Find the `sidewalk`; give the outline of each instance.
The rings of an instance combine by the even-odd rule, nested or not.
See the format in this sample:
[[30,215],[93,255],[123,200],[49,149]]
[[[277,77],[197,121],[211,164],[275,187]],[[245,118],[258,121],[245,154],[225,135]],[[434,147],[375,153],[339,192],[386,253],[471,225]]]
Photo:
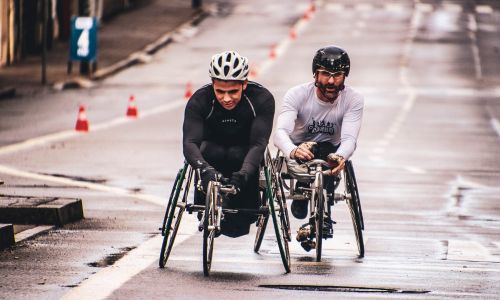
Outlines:
[[[128,57],[133,53],[143,50],[146,54],[151,54],[172,41],[168,34],[183,24],[190,22],[196,23],[201,21],[206,14],[201,10],[191,9],[191,1],[183,0],[171,0],[167,1],[153,0],[147,2],[141,6],[120,13],[109,20],[103,21],[98,32],[98,51],[97,70],[94,80],[102,79],[126,67],[139,62],[144,56]],[[67,74],[67,65],[69,49],[68,43],[55,40],[52,49],[48,51],[47,64],[47,86],[41,85],[41,56],[30,56],[13,65],[0,68],[0,98],[17,97],[25,95],[35,94],[42,89],[54,87],[61,89],[85,84],[86,80],[82,81],[79,75],[79,62],[73,62],[73,69],[72,74]]]
[[[98,68],[92,80],[99,80],[141,61],[172,41],[172,33],[182,25],[188,23],[198,24],[207,14],[201,9],[197,10],[191,9],[191,1],[183,0],[172,0],[166,1],[152,0],[143,5],[121,13],[109,20],[102,23],[98,33]],[[0,249],[9,247],[19,241],[48,230],[54,226],[62,226],[66,223],[83,218],[84,213],[79,199],[19,199],[10,195],[5,195],[0,190]],[[61,89],[81,86],[92,82],[87,78],[79,76],[79,62],[73,62],[73,74],[67,74],[68,42],[54,41],[52,49],[48,52],[47,69],[47,85],[43,86],[41,82],[41,58],[37,56],[28,57],[24,60],[11,66],[0,68],[0,99],[13,97],[20,98],[31,95],[36,95],[47,89]],[[33,226],[28,224],[45,224],[45,226]],[[5,178],[0,180],[0,185],[4,184]],[[14,225],[10,223],[27,225]]]

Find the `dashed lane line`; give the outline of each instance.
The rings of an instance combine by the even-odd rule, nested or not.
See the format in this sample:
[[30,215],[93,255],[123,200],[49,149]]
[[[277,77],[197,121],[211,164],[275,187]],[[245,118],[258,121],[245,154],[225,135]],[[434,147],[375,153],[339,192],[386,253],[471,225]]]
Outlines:
[[166,198],[148,194],[131,192],[129,190],[116,187],[112,187],[100,184],[93,183],[80,181],[48,175],[44,175],[20,170],[10,167],[4,165],[0,165],[0,173],[9,175],[14,176],[37,180],[61,184],[71,186],[85,188],[92,190],[105,192],[143,200],[157,205],[166,206]]

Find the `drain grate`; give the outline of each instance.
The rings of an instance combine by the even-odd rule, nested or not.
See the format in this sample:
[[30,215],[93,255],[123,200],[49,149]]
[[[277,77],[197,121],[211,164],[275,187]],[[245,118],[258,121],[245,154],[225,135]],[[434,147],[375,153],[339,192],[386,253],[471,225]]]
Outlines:
[[411,294],[423,294],[428,293],[431,291],[423,290],[406,290],[390,288],[366,287],[342,286],[311,285],[259,285],[259,287],[268,288],[281,289],[292,290],[309,291],[332,292],[337,292],[360,293],[388,293]]

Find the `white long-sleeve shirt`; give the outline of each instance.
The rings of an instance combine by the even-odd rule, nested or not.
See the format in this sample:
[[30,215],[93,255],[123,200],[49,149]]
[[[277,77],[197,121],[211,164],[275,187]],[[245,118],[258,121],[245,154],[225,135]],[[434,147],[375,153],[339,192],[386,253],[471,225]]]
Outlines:
[[307,141],[323,142],[328,141],[336,146],[340,145],[336,152],[347,160],[354,152],[361,125],[364,103],[364,99],[362,95],[346,85],[344,89],[340,92],[338,98],[332,103],[327,103],[319,99],[316,94],[316,88],[313,82],[297,85],[286,92],[281,111],[278,117],[274,138],[274,143],[288,158],[297,144]]

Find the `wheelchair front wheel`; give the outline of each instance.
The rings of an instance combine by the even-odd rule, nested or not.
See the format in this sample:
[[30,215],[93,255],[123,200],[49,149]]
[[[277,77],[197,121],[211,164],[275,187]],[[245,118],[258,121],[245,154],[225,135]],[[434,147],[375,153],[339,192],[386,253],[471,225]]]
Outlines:
[[213,253],[214,241],[217,229],[216,230],[217,220],[217,208],[216,204],[217,202],[218,192],[211,181],[208,186],[206,200],[204,215],[203,227],[203,271],[205,276],[209,276],[210,271],[212,263],[212,257]]
[[315,227],[315,236],[316,244],[315,248],[316,252],[316,261],[319,262],[321,261],[322,251],[323,230],[324,220],[324,204],[323,181],[323,176],[321,172],[317,172],[315,181],[314,186],[313,194],[313,198],[315,209],[314,220],[315,224],[314,229]]

